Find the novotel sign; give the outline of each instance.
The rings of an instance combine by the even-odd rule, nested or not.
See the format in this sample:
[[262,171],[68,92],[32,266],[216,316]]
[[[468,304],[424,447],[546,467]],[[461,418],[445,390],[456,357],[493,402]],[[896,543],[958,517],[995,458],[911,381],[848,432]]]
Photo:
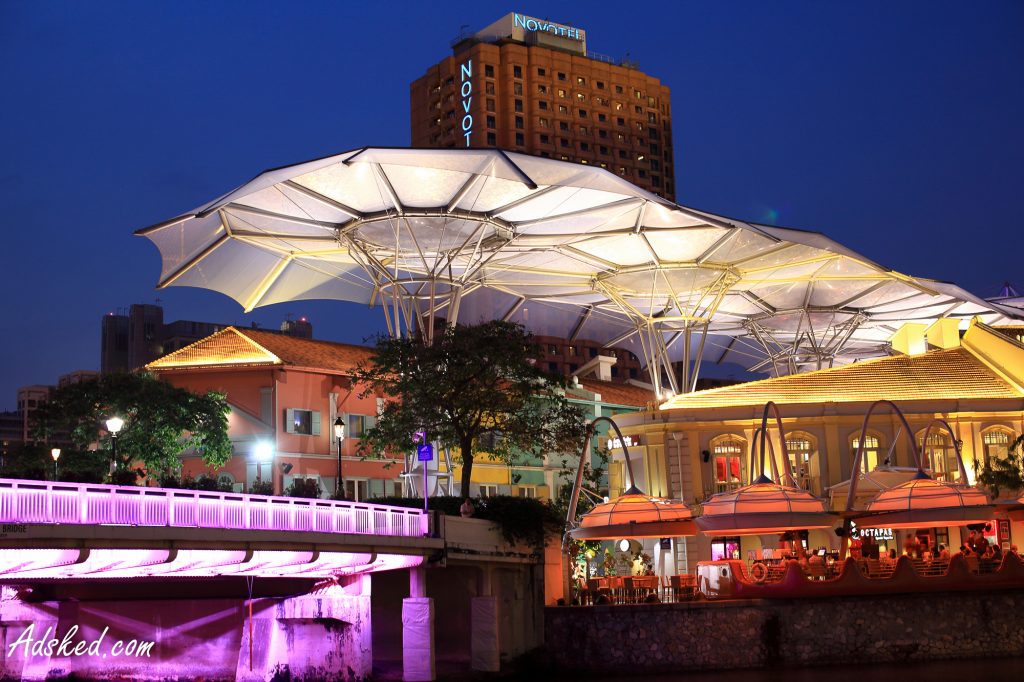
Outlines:
[[538,32],[549,33],[555,36],[581,41],[585,41],[585,32],[572,26],[564,25],[523,15],[517,13],[513,13],[513,28],[521,28],[531,32]]
[[465,146],[469,148],[473,125],[473,118],[470,112],[470,108],[472,104],[472,97],[473,87],[471,79],[472,75],[472,60],[470,59],[460,64],[460,87],[461,103],[464,113],[461,122],[461,127],[465,140]]

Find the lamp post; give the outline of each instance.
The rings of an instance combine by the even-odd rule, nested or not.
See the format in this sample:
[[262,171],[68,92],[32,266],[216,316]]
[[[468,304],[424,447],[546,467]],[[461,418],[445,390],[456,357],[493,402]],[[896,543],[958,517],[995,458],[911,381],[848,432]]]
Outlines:
[[262,464],[272,462],[274,453],[272,445],[269,441],[263,440],[257,442],[254,449],[254,453],[257,465],[256,483],[259,484],[262,482]]
[[54,464],[54,474],[53,479],[56,483],[58,471],[57,465],[61,452],[61,448],[51,448],[51,454]]
[[114,416],[106,420],[105,424],[108,432],[110,433],[112,442],[112,458],[110,468],[110,474],[112,477],[117,468],[117,441],[118,433],[122,430],[124,423],[123,419]]
[[338,448],[336,487],[336,496],[340,499],[344,499],[344,488],[342,476],[342,446],[344,438],[345,425],[343,418],[339,415],[335,421],[333,426]]

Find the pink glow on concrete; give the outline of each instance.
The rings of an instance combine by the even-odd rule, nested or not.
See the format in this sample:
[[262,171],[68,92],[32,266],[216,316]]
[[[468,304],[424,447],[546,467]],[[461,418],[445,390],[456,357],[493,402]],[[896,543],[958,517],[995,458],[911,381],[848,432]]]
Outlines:
[[298,577],[323,578],[413,567],[423,563],[424,556],[407,555],[285,550],[195,550],[139,549],[50,550],[28,549],[0,549],[0,580],[119,578],[168,576],[189,577],[250,576],[269,578],[285,578]]
[[36,523],[153,526],[365,534],[407,537],[421,537],[427,534],[427,516],[421,510],[353,502],[276,497],[230,493],[122,486],[0,479],[0,523]]

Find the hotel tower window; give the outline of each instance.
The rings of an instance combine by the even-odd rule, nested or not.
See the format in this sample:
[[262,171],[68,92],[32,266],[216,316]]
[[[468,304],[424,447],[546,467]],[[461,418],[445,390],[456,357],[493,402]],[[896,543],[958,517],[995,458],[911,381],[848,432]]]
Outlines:
[[790,473],[800,487],[809,489],[810,475],[810,460],[815,448],[809,435],[801,433],[787,434],[786,447],[789,457]]
[[947,433],[940,433],[933,430],[929,435],[927,443],[922,444],[923,432],[918,435],[918,442],[922,447],[922,452],[925,468],[931,471],[936,479],[952,482],[959,480],[960,476],[954,446]]
[[1009,453],[1009,448],[1013,438],[1012,434],[1004,430],[998,429],[993,429],[987,431],[982,434],[983,447],[984,451],[984,464],[990,464],[997,460],[1001,460],[1006,459]]
[[[868,473],[878,466],[879,462],[879,439],[875,436],[870,434],[865,437],[864,444],[864,448],[861,461],[861,472]],[[855,458],[860,444],[859,436],[854,436],[851,440],[851,461]]]
[[742,473],[741,466],[744,449],[744,443],[731,435],[712,441],[711,448],[714,458],[716,493],[740,487],[742,480]]

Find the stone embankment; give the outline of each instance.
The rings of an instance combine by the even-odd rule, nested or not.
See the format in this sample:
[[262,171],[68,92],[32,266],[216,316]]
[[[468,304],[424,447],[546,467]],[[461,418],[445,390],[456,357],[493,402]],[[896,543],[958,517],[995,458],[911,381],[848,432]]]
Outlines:
[[575,607],[549,607],[545,609],[545,644],[553,663],[563,671],[590,672],[628,670],[634,673],[708,669],[901,662],[937,659],[1024,655],[1024,631],[1019,622],[1024,609],[1024,590],[887,595],[813,599],[732,601]]

